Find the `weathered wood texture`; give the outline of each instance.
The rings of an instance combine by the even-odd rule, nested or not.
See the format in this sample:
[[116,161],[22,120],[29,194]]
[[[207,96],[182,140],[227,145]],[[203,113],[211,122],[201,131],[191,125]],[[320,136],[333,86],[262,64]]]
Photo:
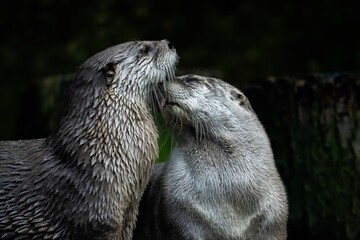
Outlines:
[[260,119],[263,123],[269,135],[278,167],[287,189],[290,209],[289,224],[289,239],[360,239],[360,96],[360,74],[316,74],[310,76],[295,78],[287,77],[271,78],[258,84],[247,85],[244,89]]

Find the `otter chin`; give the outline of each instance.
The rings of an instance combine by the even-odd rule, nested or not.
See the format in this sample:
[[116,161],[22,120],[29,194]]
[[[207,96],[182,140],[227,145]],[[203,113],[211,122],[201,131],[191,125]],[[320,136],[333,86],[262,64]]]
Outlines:
[[123,43],[109,48],[91,57],[79,67],[72,81],[64,111],[59,127],[52,135],[45,139],[0,142],[0,239],[116,239],[131,240],[138,210],[138,205],[158,153],[157,139],[158,133],[151,113],[153,92],[157,89],[157,84],[173,79],[178,57],[174,48],[167,40],[160,41],[138,41]]
[[287,235],[286,231],[288,211],[286,191],[275,165],[273,154],[268,137],[262,125],[258,119],[248,99],[240,90],[221,80],[204,76],[192,75],[178,76],[174,82],[166,83],[164,98],[161,105],[161,112],[168,126],[175,136],[176,144],[167,163],[157,165],[152,174],[150,182],[141,202],[137,226],[135,230],[134,239],[262,239],[286,239]]

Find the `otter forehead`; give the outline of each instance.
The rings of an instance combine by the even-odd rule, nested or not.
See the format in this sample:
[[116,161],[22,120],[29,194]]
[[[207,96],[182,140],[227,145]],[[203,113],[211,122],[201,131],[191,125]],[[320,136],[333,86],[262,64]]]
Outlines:
[[[238,89],[226,82],[220,79],[209,77],[192,74],[185,75],[176,77],[176,82],[169,87],[170,91],[175,89],[183,93],[179,95],[186,95],[186,94],[198,96],[196,95],[202,94],[211,96],[213,98],[223,98],[226,96],[233,96],[237,95],[237,96],[241,95],[245,97],[243,93]],[[176,87],[176,83],[182,86],[180,87]]]
[[[124,43],[110,47],[94,55],[84,62],[77,70],[74,82],[80,87],[89,84],[101,84],[105,83],[114,87],[114,89],[128,89],[128,85],[137,85],[143,88],[152,87],[157,83],[167,80],[175,78],[175,71],[178,60],[178,56],[174,47],[165,39],[160,41],[136,41]],[[129,91],[134,92],[134,90]]]
[[189,75],[178,76],[175,78],[179,81],[188,82],[196,82],[204,84],[211,88],[216,89],[233,90],[237,90],[238,92],[242,92],[236,88],[228,83],[220,79],[211,77],[203,76],[192,74],[187,74]]
[[112,62],[120,62],[131,59],[131,57],[134,57],[133,60],[137,60],[134,58],[142,51],[155,52],[153,59],[154,61],[159,60],[156,56],[161,55],[163,58],[165,52],[169,52],[169,59],[165,58],[161,59],[158,62],[159,67],[161,67],[161,61],[177,61],[178,59],[175,48],[166,40],[162,40],[160,41],[133,41],[120,44],[110,47],[96,54],[91,57],[80,66],[80,68],[85,68],[89,67],[98,70],[104,67],[107,63]]

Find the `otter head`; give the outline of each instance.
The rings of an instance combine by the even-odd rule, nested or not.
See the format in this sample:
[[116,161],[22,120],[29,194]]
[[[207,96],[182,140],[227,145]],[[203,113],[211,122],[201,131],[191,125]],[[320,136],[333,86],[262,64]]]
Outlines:
[[96,54],[83,63],[79,68],[72,83],[68,109],[72,109],[76,112],[84,110],[84,106],[95,105],[100,95],[104,97],[116,98],[120,97],[129,99],[127,101],[134,102],[140,104],[149,102],[149,95],[159,82],[170,80],[174,78],[175,67],[178,59],[175,48],[166,40],[160,41],[134,41],[121,44],[108,48],[103,51]]
[[[120,131],[121,126],[120,122],[126,122],[126,118],[139,119],[147,118],[150,122],[150,105],[152,98],[152,90],[156,89],[159,82],[163,82],[175,78],[174,72],[178,57],[174,48],[166,39],[161,41],[134,41],[116,45],[96,54],[83,63],[78,69],[72,81],[64,113],[58,130],[55,134],[56,142],[61,141],[61,145],[69,145],[72,152],[76,151],[79,145],[84,144],[84,138],[91,138],[98,134],[104,139],[110,135]],[[78,141],[78,145],[73,143]]]
[[166,122],[175,133],[180,135],[189,134],[193,134],[197,139],[218,137],[227,133],[234,134],[234,131],[238,131],[245,127],[248,122],[257,119],[255,114],[248,100],[242,92],[229,84],[221,80],[213,78],[194,75],[184,75],[186,76],[177,77],[175,81],[165,84],[165,100],[162,105],[162,114]]

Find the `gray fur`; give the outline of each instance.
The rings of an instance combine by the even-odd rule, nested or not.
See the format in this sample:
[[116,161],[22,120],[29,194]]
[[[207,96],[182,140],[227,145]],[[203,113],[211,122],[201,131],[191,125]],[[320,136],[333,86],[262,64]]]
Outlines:
[[275,165],[272,150],[267,135],[244,94],[232,86],[218,79],[192,75],[178,77],[176,81],[166,84],[166,103],[162,110],[163,115],[167,123],[174,132],[177,144],[173,150],[169,161],[163,165],[156,168],[140,205],[140,214],[133,239],[196,239],[200,240],[231,239],[275,239],[279,240],[286,239],[287,233],[286,227],[288,210],[286,192]]
[[58,130],[47,139],[0,142],[0,239],[9,239],[131,239],[137,213],[139,201],[149,177],[154,161],[158,154],[157,145],[158,133],[150,111],[149,96],[157,83],[173,78],[177,56],[175,50],[169,48],[167,40],[149,42],[128,42],[107,49],[93,56],[80,66],[73,80],[64,114]]

